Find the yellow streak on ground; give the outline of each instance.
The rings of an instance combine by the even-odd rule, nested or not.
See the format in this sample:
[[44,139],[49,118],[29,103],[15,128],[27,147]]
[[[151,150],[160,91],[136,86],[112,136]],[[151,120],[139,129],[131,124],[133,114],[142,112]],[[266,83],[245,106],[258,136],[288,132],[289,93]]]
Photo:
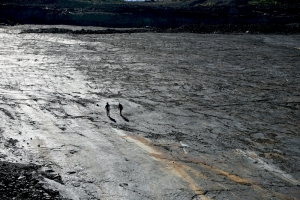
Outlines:
[[277,157],[282,159],[286,159],[284,156],[276,153],[264,153],[265,157],[270,158],[274,157],[272,156]]
[[249,155],[255,158],[258,158],[256,157],[258,156],[253,153],[252,153]]
[[131,136],[121,136],[130,142],[132,142],[136,144],[147,152],[149,153],[153,153],[159,155],[163,154],[162,153],[158,151],[157,151],[153,148],[150,146],[149,147],[150,143],[150,142],[142,137],[138,135],[135,135]]
[[168,155],[162,154],[148,153],[148,155],[157,159],[162,159],[163,161],[163,159],[171,161],[175,160],[174,161],[176,160],[174,159],[169,157]]
[[[228,173],[224,171],[218,169],[213,166],[211,168],[216,171],[227,177],[231,180],[239,184],[245,185],[249,185],[253,183],[253,182],[242,178],[235,175],[231,175]],[[208,167],[210,167],[209,165]]]
[[[188,174],[185,173],[184,170],[188,171],[192,171],[192,173],[198,177],[208,180],[208,178],[203,175],[195,170],[185,165],[174,162],[174,158],[173,157],[163,153],[156,147],[152,146],[150,142],[144,138],[138,135],[134,135],[132,136],[122,136],[126,139],[135,143],[147,152],[148,152],[148,155],[157,160],[164,163],[167,163],[173,172],[189,182],[190,186],[194,191],[197,194],[202,195],[206,198],[203,194],[203,193],[199,187]],[[226,172],[216,168],[216,167],[205,164],[195,158],[191,157],[189,157],[188,161],[192,161],[201,165],[211,170],[218,172],[218,174],[220,174],[224,175],[231,180],[239,184],[245,185],[249,185],[254,183],[253,181],[244,179],[235,175],[230,175],[230,174]],[[183,162],[187,158],[182,158]]]
[[292,200],[297,200],[297,198],[291,195],[290,196],[294,199]]
[[[171,171],[176,175],[178,175],[187,181],[190,185],[190,186],[194,192],[200,196],[203,200],[209,200],[211,199],[205,196],[204,194],[203,196],[203,192],[202,188],[200,188],[198,184],[194,181],[192,177],[187,174],[186,171],[191,171],[192,168],[189,167],[185,165],[175,162],[166,162],[163,160],[158,159],[162,162],[163,162],[167,163],[171,168]],[[204,179],[208,180],[208,178],[201,174],[197,172],[197,174],[199,177],[203,177]]]
[[293,47],[296,49],[300,49],[299,47]]
[[229,191],[232,195],[236,197],[236,198],[242,200],[238,197],[232,192],[227,188],[219,183],[218,182],[219,185]]
[[[132,136],[121,136],[124,138],[135,143],[140,147],[144,149],[152,158],[161,162],[166,165],[167,165],[168,170],[169,168],[171,172],[187,181],[190,185],[191,189],[197,194],[204,200],[210,200],[210,199],[204,196],[202,190],[195,182],[185,171],[191,169],[191,168],[185,165],[172,161],[168,156],[157,150],[156,150],[154,146],[152,146],[150,142],[142,137],[138,135],[134,135]],[[199,174],[201,173],[197,174],[201,177]]]
[[[152,146],[150,142],[144,138],[138,135],[133,135],[131,136],[121,136],[123,137],[130,141],[134,142],[135,143],[147,152],[153,158],[162,162],[165,162],[162,160],[167,160],[171,161],[175,160],[171,157],[170,159],[169,156],[163,153],[156,147]],[[239,184],[245,185],[249,185],[253,183],[252,181],[244,179],[235,175],[230,175],[230,174],[226,172],[216,168],[216,167],[205,164],[199,160],[190,156],[189,155],[188,161],[192,161],[201,165],[204,166],[209,169],[217,172],[220,174],[224,175],[230,179],[231,180]],[[182,158],[181,160],[187,160],[186,158]],[[193,183],[189,183],[192,185],[193,185]]]
[[199,120],[201,123],[207,126],[208,125],[204,122]]
[[253,182],[253,181],[249,179],[249,180],[244,179],[235,175],[232,175],[213,166],[211,166],[202,162],[199,160],[190,156],[189,157],[189,161],[194,161],[192,162],[197,163],[205,167],[210,170],[218,172],[218,174],[221,174],[225,176],[231,180],[239,184],[246,185],[255,184],[255,182]]
[[165,155],[155,154],[149,153],[147,154],[151,156],[151,157],[155,157],[157,159],[166,160],[163,162],[167,162],[169,165],[174,166],[175,166],[177,169],[180,164],[180,167],[186,171],[188,171],[192,173],[196,176],[201,178],[205,180],[211,180],[205,176],[194,169],[186,165],[181,164],[177,162],[176,163],[174,158],[169,158],[169,156]]
[[[205,176],[194,169],[186,165],[176,162],[174,157],[170,155],[163,153],[159,147],[155,146],[150,142],[144,138],[138,135],[131,136],[121,136],[129,141],[136,143],[140,147],[145,150],[148,154],[150,156],[156,160],[166,165],[166,169],[168,169],[175,175],[182,178],[187,181],[190,185],[191,189],[197,194],[204,200],[211,200],[207,197],[203,194],[203,191],[190,175],[186,174],[188,172],[192,173],[195,177],[203,178],[201,179],[212,181]],[[204,163],[196,158],[188,155],[187,156],[175,155],[177,156],[176,160],[187,161],[191,161],[194,163],[200,164],[210,171],[215,171],[216,175],[220,174],[225,176],[231,180],[239,184],[246,185],[252,185],[253,190],[257,192],[262,198],[267,199],[271,196],[271,193],[264,189],[258,186],[257,183],[247,178],[245,179],[235,175],[230,174],[213,166]],[[286,200],[288,197],[280,193],[273,194],[281,200],[283,196]],[[236,198],[240,199],[240,198],[231,192]],[[224,186],[220,185],[220,186],[225,188]]]
[[194,181],[184,170],[184,166],[180,164],[173,162],[175,163],[171,164],[172,170],[174,170],[174,172],[178,174],[185,179],[189,183],[191,188],[193,189],[196,194],[201,195],[203,194],[202,190]]
[[211,180],[205,176],[194,169],[188,166],[184,165],[184,167],[186,171],[190,171],[192,173],[196,176],[205,180]]

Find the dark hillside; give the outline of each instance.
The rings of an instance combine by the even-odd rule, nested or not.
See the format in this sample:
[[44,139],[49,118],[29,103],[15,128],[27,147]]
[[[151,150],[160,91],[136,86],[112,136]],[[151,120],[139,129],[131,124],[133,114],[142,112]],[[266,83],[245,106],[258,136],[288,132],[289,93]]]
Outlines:
[[207,0],[185,1],[142,2],[138,2],[83,0],[28,0],[24,1],[18,0],[6,1],[8,0],[2,0],[0,10],[0,23],[9,25],[22,24],[62,24],[88,26],[119,27],[127,28],[148,26],[160,28],[177,28],[186,25],[196,24],[199,25],[229,25],[270,24],[280,24],[282,25],[300,22],[300,16],[299,12],[300,8],[298,1],[247,0]]

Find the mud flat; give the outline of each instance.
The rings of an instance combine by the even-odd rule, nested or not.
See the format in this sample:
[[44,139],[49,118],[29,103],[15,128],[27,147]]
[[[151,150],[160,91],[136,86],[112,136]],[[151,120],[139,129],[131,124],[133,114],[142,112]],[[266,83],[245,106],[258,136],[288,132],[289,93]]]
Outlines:
[[[10,192],[22,187],[24,176],[31,187],[25,188],[28,194],[36,192],[36,199],[181,199],[299,199],[300,157],[299,123],[300,117],[300,35],[199,34],[187,33],[124,33],[104,35],[98,34],[83,35],[79,34],[20,33],[23,29],[42,28],[38,26],[0,27],[0,73],[0,114],[2,122],[0,128],[0,168],[7,175],[14,173],[15,182],[0,181],[1,199],[11,199]],[[107,101],[112,105],[111,119],[107,117],[104,108]],[[73,26],[47,26],[46,28],[81,29]],[[123,116],[119,115],[117,107],[119,101],[124,107]],[[10,172],[6,165],[13,165],[16,172]]]

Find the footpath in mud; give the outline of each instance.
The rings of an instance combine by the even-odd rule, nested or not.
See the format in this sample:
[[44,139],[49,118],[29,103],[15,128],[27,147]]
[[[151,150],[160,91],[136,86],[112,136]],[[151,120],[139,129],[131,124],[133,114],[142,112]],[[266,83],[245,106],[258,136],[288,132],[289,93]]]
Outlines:
[[[68,34],[62,33],[26,33],[26,30],[81,30],[82,27],[66,26],[24,25],[0,28],[0,74],[0,115],[2,122],[0,128],[0,165],[2,178],[0,182],[1,199],[181,199],[300,199],[299,186],[299,161],[300,71],[300,35],[224,34],[163,33]],[[111,118],[107,118],[104,107],[107,101],[111,106]],[[118,103],[124,105],[123,116],[118,113]]]

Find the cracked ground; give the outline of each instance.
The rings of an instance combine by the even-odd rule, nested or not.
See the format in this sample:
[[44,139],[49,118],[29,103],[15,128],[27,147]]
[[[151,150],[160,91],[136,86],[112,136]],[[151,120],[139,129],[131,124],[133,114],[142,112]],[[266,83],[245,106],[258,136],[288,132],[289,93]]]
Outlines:
[[[58,181],[44,177],[41,182],[45,187],[58,191],[64,198],[73,199],[242,199],[300,199],[300,158],[299,122],[300,118],[300,35],[195,34],[187,33],[145,33],[98,35],[46,34],[20,34],[21,30],[38,26],[0,27],[0,118],[0,161],[43,166],[44,170],[62,176]],[[107,101],[111,106],[111,118],[107,117],[104,107]],[[119,116],[118,103],[124,105],[123,116]],[[82,27],[56,26],[76,30]]]

